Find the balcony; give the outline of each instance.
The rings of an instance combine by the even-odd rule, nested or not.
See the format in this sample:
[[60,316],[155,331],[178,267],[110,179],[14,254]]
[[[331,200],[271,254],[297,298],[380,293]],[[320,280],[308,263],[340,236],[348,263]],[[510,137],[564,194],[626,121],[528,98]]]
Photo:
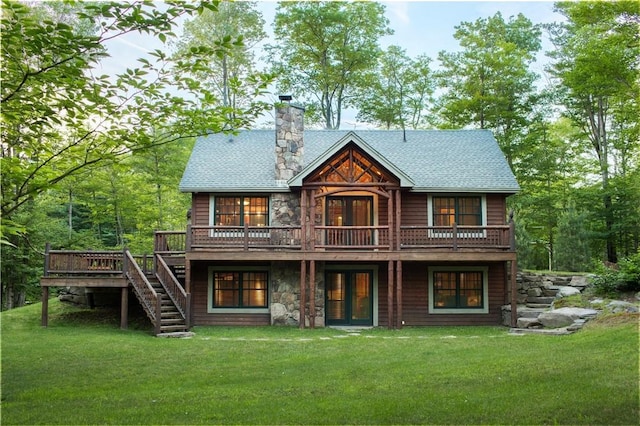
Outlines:
[[156,232],[156,253],[167,254],[177,254],[196,251],[301,251],[305,252],[354,250],[361,251],[468,251],[515,252],[513,225],[487,226],[459,226],[455,225],[450,227],[418,226],[400,226],[398,230],[385,226],[316,226],[305,229],[301,227],[269,226],[189,226],[187,232]]

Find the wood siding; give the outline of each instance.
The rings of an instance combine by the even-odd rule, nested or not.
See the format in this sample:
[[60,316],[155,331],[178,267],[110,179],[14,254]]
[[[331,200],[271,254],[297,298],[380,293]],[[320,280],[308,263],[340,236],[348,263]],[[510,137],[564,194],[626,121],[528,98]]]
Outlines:
[[210,194],[206,193],[195,193],[192,197],[192,224],[195,225],[206,226],[210,225],[209,221],[210,215]]
[[[489,312],[485,314],[429,314],[429,303],[428,296],[429,292],[428,273],[428,267],[443,266],[443,264],[429,264],[422,262],[402,262],[403,276],[402,290],[403,314],[402,318],[405,322],[404,326],[434,326],[467,325],[499,325],[503,322],[501,308],[506,302],[507,287],[504,262],[487,264],[472,264],[462,263],[448,264],[453,267],[460,266],[474,266],[481,267],[488,266],[488,286]],[[388,326],[387,303],[388,285],[386,269],[381,268],[379,275],[378,293],[379,325],[384,327]],[[394,298],[394,322],[396,315],[396,302]]]

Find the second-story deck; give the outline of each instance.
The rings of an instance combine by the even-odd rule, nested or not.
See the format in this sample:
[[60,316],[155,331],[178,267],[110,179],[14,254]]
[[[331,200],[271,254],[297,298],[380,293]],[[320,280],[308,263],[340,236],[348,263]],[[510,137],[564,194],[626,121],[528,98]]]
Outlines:
[[188,226],[187,232],[156,232],[155,252],[168,255],[186,253],[187,258],[194,260],[219,259],[246,260],[247,252],[251,252],[251,258],[258,260],[297,260],[314,258],[318,260],[330,260],[338,256],[344,259],[358,260],[362,259],[381,260],[394,258],[400,260],[427,260],[431,258],[441,260],[510,260],[515,253],[514,230],[513,224],[498,226],[456,226],[448,227],[422,226],[400,226],[398,230],[390,230],[388,226],[316,226],[310,229],[292,226],[265,226],[261,227],[245,226]]

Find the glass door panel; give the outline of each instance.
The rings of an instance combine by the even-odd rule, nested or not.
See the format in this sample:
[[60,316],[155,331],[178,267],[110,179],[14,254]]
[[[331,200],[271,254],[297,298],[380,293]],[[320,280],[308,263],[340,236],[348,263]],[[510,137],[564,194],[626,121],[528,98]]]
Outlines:
[[328,325],[373,325],[372,275],[372,271],[327,271],[326,276],[326,317]]
[[332,272],[328,272],[326,275],[326,293],[327,295],[326,310],[327,319],[328,323],[339,324],[343,323],[347,320],[346,313],[346,295],[345,284],[346,278],[344,273]]

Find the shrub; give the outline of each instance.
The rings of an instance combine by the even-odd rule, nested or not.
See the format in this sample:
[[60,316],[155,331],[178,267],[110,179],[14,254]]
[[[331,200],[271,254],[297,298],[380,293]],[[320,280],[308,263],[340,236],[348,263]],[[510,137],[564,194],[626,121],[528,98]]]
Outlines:
[[640,252],[627,258],[621,260],[618,264],[618,269],[616,270],[600,265],[596,273],[598,275],[592,279],[592,283],[595,294],[606,296],[610,296],[621,292],[640,291]]

